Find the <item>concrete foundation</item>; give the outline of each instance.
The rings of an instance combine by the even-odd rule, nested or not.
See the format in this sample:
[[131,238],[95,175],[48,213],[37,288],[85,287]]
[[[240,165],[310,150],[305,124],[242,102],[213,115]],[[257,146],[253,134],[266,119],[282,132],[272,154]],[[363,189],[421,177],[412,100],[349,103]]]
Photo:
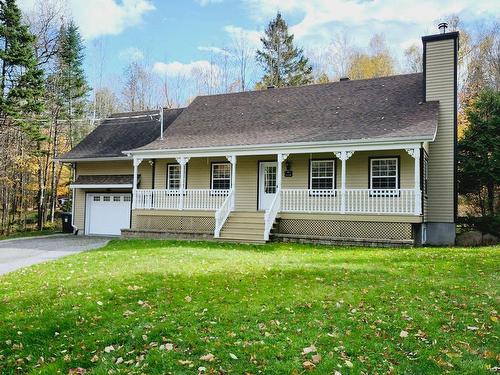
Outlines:
[[430,245],[434,245],[451,246],[455,245],[456,227],[455,223],[443,223],[429,222],[424,224],[426,229],[426,239],[425,244]]

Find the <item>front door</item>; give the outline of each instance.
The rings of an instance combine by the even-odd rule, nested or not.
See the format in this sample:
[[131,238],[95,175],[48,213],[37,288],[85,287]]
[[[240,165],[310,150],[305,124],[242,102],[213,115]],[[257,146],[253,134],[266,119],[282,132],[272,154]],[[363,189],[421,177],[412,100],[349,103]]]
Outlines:
[[267,210],[270,206],[274,197],[275,197],[276,192],[277,162],[259,162],[259,210]]

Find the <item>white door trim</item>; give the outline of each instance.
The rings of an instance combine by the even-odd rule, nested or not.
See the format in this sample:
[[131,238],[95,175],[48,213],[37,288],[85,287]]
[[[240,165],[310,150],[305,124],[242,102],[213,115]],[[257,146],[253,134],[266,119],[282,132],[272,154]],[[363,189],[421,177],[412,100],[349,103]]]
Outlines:
[[274,165],[277,171],[277,161],[260,161],[258,168],[258,182],[259,180],[258,187],[258,210],[266,210],[274,198],[275,194],[268,194],[264,192],[264,179],[265,179],[263,166],[268,165]]

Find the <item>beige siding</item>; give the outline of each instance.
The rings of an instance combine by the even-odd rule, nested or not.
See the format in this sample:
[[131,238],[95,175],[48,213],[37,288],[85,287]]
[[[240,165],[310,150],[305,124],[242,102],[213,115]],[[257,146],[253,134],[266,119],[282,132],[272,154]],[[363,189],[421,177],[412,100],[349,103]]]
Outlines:
[[427,101],[439,100],[439,110],[438,129],[435,142],[429,144],[429,172],[428,203],[428,222],[454,222],[454,95],[454,39],[438,41],[428,42],[426,48],[427,53],[426,64],[426,97]]
[[85,218],[85,191],[81,189],[75,189],[74,204],[74,225],[80,230],[80,234],[84,234]]
[[[369,157],[384,157],[399,156],[400,160],[400,184],[402,189],[410,189],[414,188],[414,161],[405,150],[394,150],[392,151],[370,152],[366,151],[360,152],[355,152],[351,158],[347,160],[346,167],[347,178],[346,179],[346,188],[357,189],[365,189],[369,188]],[[333,159],[333,154],[300,154],[296,155],[291,155],[288,160],[290,163],[293,173],[293,177],[283,177],[283,188],[308,188],[309,182],[309,163],[310,159]],[[341,188],[341,161],[337,159],[336,166],[337,188]]]

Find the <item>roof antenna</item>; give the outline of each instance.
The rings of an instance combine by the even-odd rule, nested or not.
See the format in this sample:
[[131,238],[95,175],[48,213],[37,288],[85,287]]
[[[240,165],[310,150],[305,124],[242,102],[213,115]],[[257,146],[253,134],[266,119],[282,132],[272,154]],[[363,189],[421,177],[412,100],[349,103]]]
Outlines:
[[440,30],[442,34],[445,34],[446,32],[447,27],[448,29],[448,23],[444,22],[438,24],[438,29]]
[[159,112],[160,131],[160,139],[163,140],[163,109],[160,105]]

